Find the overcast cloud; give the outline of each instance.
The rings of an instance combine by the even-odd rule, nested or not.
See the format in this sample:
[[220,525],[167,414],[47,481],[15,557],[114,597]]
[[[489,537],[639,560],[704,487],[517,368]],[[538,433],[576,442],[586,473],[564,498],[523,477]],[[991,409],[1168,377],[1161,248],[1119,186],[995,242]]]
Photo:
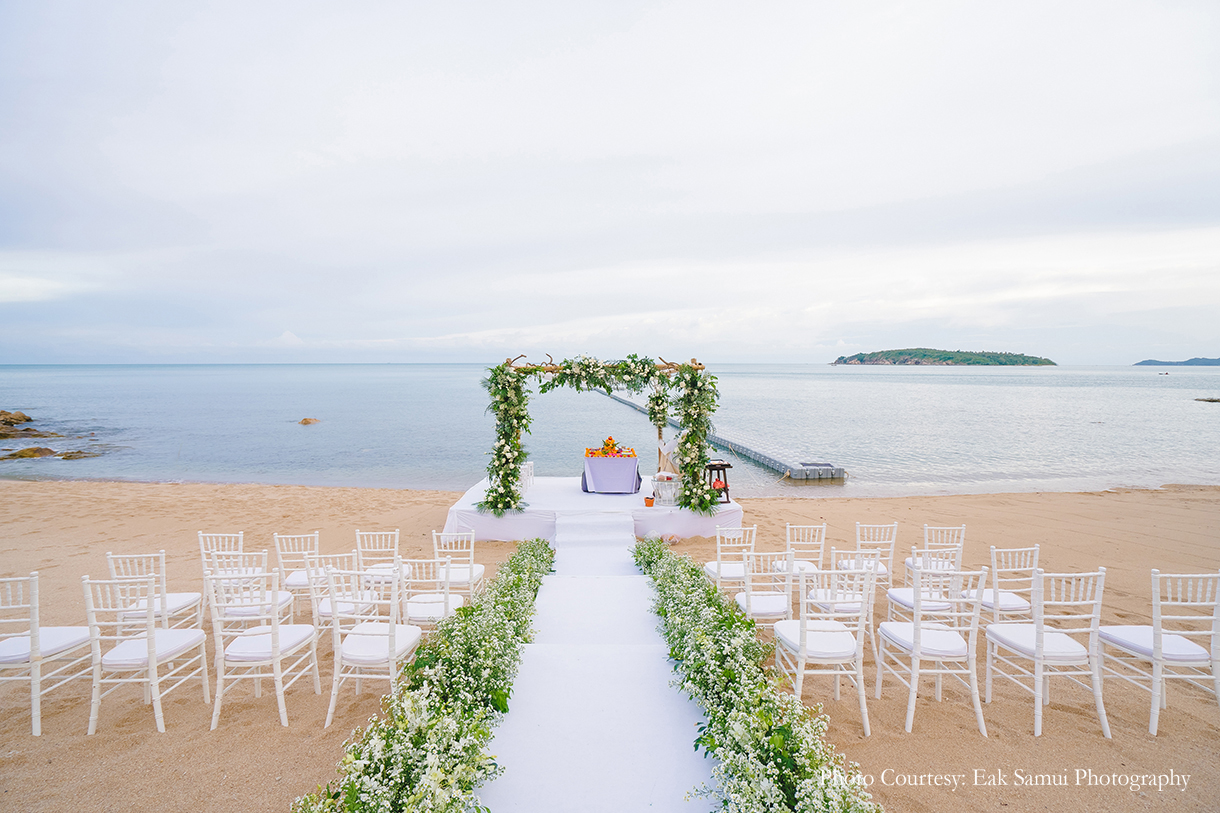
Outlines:
[[620,357],[630,352],[714,361],[831,361],[840,354],[907,346],[1028,352],[1071,364],[1128,364],[1144,358],[1220,357],[1220,4],[1208,2],[565,3],[0,3],[0,349],[5,362],[304,361],[493,361],[518,353]]

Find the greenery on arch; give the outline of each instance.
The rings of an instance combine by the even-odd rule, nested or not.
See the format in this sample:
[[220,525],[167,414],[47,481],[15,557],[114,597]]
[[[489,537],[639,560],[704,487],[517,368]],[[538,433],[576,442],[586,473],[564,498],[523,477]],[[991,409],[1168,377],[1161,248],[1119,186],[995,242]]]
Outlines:
[[520,487],[521,465],[529,456],[522,443],[522,436],[529,433],[531,420],[528,410],[530,378],[537,381],[540,394],[565,386],[581,391],[600,390],[608,393],[618,389],[636,393],[651,389],[648,401],[649,420],[660,430],[667,424],[670,406],[674,406],[683,432],[674,456],[683,480],[677,504],[703,515],[715,514],[720,494],[707,481],[703,472],[708,461],[706,441],[717,402],[716,378],[694,359],[687,363],[666,362],[632,354],[623,360],[606,361],[584,356],[556,362],[548,356],[547,364],[519,363],[521,356],[489,369],[487,378],[482,382],[490,397],[488,410],[496,415],[496,434],[487,471],[489,486],[478,508],[498,516],[524,508]]

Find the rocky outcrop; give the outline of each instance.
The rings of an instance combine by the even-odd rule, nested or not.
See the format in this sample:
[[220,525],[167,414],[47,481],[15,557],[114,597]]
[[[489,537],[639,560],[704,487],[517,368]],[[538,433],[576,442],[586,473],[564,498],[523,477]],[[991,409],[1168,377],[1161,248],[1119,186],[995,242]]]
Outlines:
[[31,422],[33,419],[21,411],[10,412],[5,410],[0,410],[0,425],[7,426],[14,426],[20,423]]
[[311,425],[320,423],[320,420],[315,418],[304,418],[299,421],[299,424],[304,425]]
[[0,460],[23,459],[53,457],[57,454],[53,449],[42,447],[31,447],[22,449],[4,456]]

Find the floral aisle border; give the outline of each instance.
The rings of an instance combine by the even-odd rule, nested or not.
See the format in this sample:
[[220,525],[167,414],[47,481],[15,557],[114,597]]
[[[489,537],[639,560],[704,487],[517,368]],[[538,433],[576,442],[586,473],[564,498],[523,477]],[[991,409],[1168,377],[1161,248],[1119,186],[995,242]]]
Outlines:
[[293,813],[368,813],[388,811],[432,811],[436,813],[458,813],[479,808],[475,788],[502,772],[486,749],[494,728],[508,709],[508,698],[519,666],[521,645],[528,640],[536,595],[543,576],[551,571],[555,553],[544,539],[521,542],[516,551],[501,567],[487,588],[474,596],[472,603],[441,623],[420,645],[412,661],[402,669],[398,684],[383,700],[383,716],[371,719],[367,727],[356,731],[346,745],[338,782],[295,801]]
[[[632,355],[623,360],[605,361],[584,356],[556,362],[548,355],[548,364],[516,364],[523,355],[492,368],[482,383],[491,398],[488,410],[496,415],[496,436],[487,470],[489,483],[486,495],[476,506],[497,516],[524,508],[520,487],[520,466],[529,457],[520,440],[530,427],[528,378],[540,380],[539,392],[543,394],[567,385],[579,391],[620,389],[635,393],[651,388],[648,400],[649,420],[660,431],[666,426],[671,402],[676,406],[678,421],[684,429],[675,456],[682,477],[678,505],[705,516],[716,513],[720,494],[703,476],[708,459],[706,445],[718,396],[715,377],[707,373],[705,367],[694,359],[681,364]],[[678,390],[676,398],[671,398],[670,389]]]
[[688,557],[672,554],[661,539],[651,538],[637,544],[633,552],[636,564],[653,580],[657,594],[655,609],[680,678],[680,687],[702,707],[707,719],[695,744],[720,761],[712,770],[718,788],[703,788],[702,794],[718,797],[725,809],[748,813],[839,811],[879,813],[881,809],[866,792],[857,766],[848,764],[825,740],[827,717],[810,711],[793,694],[781,690],[763,664],[772,647],[757,638],[755,625],[734,603],[727,601],[703,575],[701,568]]

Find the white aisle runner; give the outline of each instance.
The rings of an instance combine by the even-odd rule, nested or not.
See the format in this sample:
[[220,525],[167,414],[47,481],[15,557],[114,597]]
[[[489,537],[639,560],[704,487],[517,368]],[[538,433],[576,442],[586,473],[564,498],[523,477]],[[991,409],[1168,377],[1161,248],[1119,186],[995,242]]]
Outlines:
[[509,710],[489,747],[506,772],[480,791],[481,801],[495,813],[562,813],[581,811],[706,811],[710,800],[683,801],[687,793],[710,780],[711,763],[692,747],[702,715],[696,705],[668,683],[675,677],[651,607],[654,590],[633,564],[630,551],[635,540],[630,513],[606,513],[560,516],[555,527],[556,572],[544,578],[536,603],[534,642],[525,646],[521,667],[512,692]]

